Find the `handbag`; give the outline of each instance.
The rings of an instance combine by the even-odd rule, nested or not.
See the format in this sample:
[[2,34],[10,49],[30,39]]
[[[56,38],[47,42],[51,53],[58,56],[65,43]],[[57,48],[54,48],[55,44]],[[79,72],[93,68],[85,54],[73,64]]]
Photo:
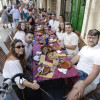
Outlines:
[[8,20],[9,22],[13,22],[13,19],[12,14],[8,14]]

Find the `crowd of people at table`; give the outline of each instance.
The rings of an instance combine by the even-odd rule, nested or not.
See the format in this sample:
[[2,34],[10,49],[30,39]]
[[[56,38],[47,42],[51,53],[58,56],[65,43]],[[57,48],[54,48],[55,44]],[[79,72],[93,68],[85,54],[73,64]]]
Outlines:
[[[32,52],[35,52],[32,50],[32,46],[34,38],[34,32],[37,24],[40,25],[42,24],[48,28],[52,34],[55,34],[57,41],[59,45],[64,51],[67,56],[75,66],[75,67],[79,74],[79,79],[74,85],[72,89],[68,94],[66,98],[66,100],[78,100],[96,88],[99,82],[100,74],[99,76],[100,68],[100,57],[99,53],[100,49],[100,45],[98,44],[100,32],[98,30],[94,29],[89,30],[87,37],[87,46],[84,46],[79,52],[78,46],[79,38],[73,31],[72,25],[69,21],[66,25],[65,23],[62,15],[59,16],[59,19],[56,19],[56,15],[54,14],[48,13],[43,9],[35,10],[37,9],[33,8],[29,10],[28,5],[20,5],[19,9],[16,5],[13,6],[15,7],[11,9],[9,13],[8,12],[5,6],[3,12],[3,13],[7,15],[6,17],[12,15],[16,31],[15,30],[15,35],[11,44],[10,50],[6,58],[3,70],[2,72],[5,79],[10,78],[14,75],[18,73],[24,73],[27,77],[27,72],[30,76],[27,80],[25,79],[24,78],[20,79],[19,77],[15,79],[17,86],[13,87],[20,100],[24,100],[23,98],[21,89],[24,89],[25,96],[25,100],[51,100],[50,98],[43,95],[39,89],[41,85],[45,83],[44,87],[47,88],[47,90],[50,94],[54,96],[55,94],[55,100],[65,100],[65,98],[63,98],[65,89],[69,88],[68,87],[68,83],[67,82],[67,87],[65,86],[64,81],[63,79],[59,79],[55,81],[49,82],[47,81],[43,83],[38,84],[37,81],[34,80],[32,84],[29,80],[32,80],[32,60]],[[2,23],[4,24],[8,23],[7,18],[4,19],[3,16],[6,16],[2,14]]]

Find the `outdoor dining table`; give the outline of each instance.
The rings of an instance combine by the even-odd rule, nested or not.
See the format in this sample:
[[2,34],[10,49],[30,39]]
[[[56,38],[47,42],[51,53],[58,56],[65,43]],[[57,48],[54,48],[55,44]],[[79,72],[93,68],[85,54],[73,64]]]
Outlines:
[[[57,68],[55,68],[54,73],[52,77],[53,78],[42,77],[44,76],[39,76],[35,77],[37,73],[36,71],[36,67],[39,66],[35,63],[37,62],[33,60],[33,80],[35,80],[39,82],[47,80],[50,80],[64,78],[69,78],[75,83],[79,78],[78,72],[77,71],[74,66],[71,62],[67,56],[62,56],[64,57],[58,57],[61,58],[66,58],[68,62],[69,61],[71,64],[71,68],[69,68],[66,74],[64,74],[60,72],[59,72]],[[35,35],[35,43],[33,45],[33,56],[35,56],[37,51],[41,51],[41,47],[42,45],[38,43],[38,41],[36,40],[40,39],[44,39],[42,38],[44,37],[40,36]],[[46,55],[46,59],[45,60],[51,63],[54,61],[49,60],[47,56]],[[55,45],[58,45],[59,46],[57,42],[55,42],[51,44]],[[63,50],[61,48],[62,53],[61,51],[61,54],[65,54]]]

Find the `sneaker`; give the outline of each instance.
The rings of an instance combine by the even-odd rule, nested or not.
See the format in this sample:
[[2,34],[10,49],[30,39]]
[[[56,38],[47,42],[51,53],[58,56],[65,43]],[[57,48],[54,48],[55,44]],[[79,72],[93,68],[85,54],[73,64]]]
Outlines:
[[10,28],[8,26],[5,28]]
[[7,27],[3,26],[4,29],[7,29],[5,28]]

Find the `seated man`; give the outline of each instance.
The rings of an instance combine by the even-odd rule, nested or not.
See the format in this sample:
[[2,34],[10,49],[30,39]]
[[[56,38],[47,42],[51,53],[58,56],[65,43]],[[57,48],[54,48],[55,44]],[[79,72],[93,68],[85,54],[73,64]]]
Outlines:
[[64,33],[63,38],[60,44],[61,47],[64,48],[65,48],[65,52],[69,59],[72,59],[78,52],[79,51],[78,46],[78,37],[73,31],[72,33],[73,28],[72,30],[72,24],[71,23],[67,23],[65,26],[65,35]]
[[27,60],[28,59],[31,54],[32,56],[32,43],[34,35],[34,32],[32,31],[27,31],[25,34],[24,40],[23,43],[25,46],[25,60]]
[[26,71],[25,69],[25,74],[28,78],[28,79],[32,80],[32,60],[33,62],[32,57],[32,43],[34,35],[32,34],[34,34],[33,31],[27,31],[25,34],[24,40],[23,43],[25,46],[25,65]]
[[77,67],[77,68],[80,78],[75,84],[73,88],[66,99],[67,100],[78,100],[83,96],[87,94],[93,90],[96,89],[98,82],[99,84],[100,75],[98,75],[100,71],[100,54],[99,56],[100,49],[100,45],[98,44],[99,38],[99,36],[100,32],[98,31],[99,30],[94,29],[90,30],[87,37],[87,41],[88,45],[83,47],[79,53],[71,60],[74,65],[77,61],[78,62]]
[[56,15],[54,14],[52,14],[52,18],[49,22],[50,27],[51,25],[51,29],[54,33],[56,30],[59,26],[59,21],[56,21]]

